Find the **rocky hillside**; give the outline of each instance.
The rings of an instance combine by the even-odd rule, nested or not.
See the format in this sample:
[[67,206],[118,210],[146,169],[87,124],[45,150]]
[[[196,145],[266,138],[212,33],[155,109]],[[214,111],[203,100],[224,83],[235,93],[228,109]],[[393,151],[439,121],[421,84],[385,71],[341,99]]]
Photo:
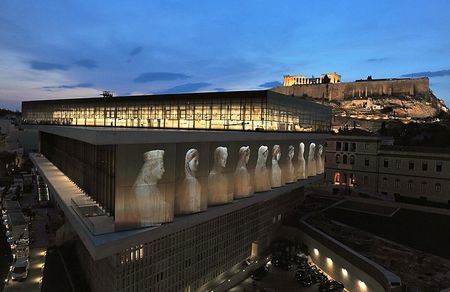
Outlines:
[[436,119],[443,113],[449,113],[449,110],[443,101],[435,97],[431,91],[427,96],[412,96],[408,95],[390,96],[374,97],[347,99],[340,101],[331,101],[329,104],[333,107],[335,116],[358,118],[356,119],[397,119],[407,121],[411,120]]

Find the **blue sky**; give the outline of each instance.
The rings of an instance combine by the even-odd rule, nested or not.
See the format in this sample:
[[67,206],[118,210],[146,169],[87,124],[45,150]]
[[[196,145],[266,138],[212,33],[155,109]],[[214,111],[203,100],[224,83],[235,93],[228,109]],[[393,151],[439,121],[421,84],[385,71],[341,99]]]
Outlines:
[[216,1],[205,0],[177,1],[81,1],[70,0],[22,1],[2,0],[0,4],[0,106],[19,110],[21,100],[98,96],[102,90],[111,90],[117,95],[204,91],[261,89],[281,83],[283,74],[318,75],[325,72],[335,71],[340,73],[344,81],[350,81],[371,75],[375,78],[394,77],[410,74],[429,75],[432,89],[438,97],[450,103],[450,1],[288,1],[238,0]]

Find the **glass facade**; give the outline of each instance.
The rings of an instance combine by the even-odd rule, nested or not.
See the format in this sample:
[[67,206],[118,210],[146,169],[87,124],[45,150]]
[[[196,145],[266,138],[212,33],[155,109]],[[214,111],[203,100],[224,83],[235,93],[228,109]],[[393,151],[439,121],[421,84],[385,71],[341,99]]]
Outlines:
[[322,105],[299,98],[284,95],[270,91],[244,91],[240,92],[226,92],[138,96],[37,101],[22,102],[23,122],[27,124],[41,124],[83,126],[133,127],[185,129],[239,130],[270,131],[309,132],[328,132],[331,127],[331,109]]

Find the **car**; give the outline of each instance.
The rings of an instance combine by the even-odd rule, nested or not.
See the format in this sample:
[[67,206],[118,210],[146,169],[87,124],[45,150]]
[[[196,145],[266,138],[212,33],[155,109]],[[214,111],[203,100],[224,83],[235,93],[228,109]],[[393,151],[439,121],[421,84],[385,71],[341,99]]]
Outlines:
[[16,260],[16,261],[13,266],[11,272],[11,276],[12,280],[19,281],[25,280],[26,279],[28,275],[29,261],[28,259],[22,259],[20,260]]
[[9,215],[6,214],[2,215],[2,219],[5,220],[9,219],[8,218],[8,216]]
[[11,237],[12,236],[12,232],[8,230],[7,232],[6,230],[5,236],[7,237]]
[[15,240],[13,237],[8,237],[7,239],[7,243],[12,244],[16,241]]
[[319,291],[322,292],[339,292],[343,291],[344,287],[345,286],[341,283],[333,280],[327,280],[329,281],[322,282],[319,286]]

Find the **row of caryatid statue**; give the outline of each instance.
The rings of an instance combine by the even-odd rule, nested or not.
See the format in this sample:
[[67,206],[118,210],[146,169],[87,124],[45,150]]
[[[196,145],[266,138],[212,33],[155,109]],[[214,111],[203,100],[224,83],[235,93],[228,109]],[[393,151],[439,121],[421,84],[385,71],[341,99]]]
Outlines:
[[[282,170],[279,164],[281,149],[279,145],[274,145],[272,151],[272,161],[270,171],[267,167],[267,161],[269,154],[268,146],[260,146],[258,150],[258,157],[254,172],[253,184],[247,166],[250,156],[250,146],[242,146],[239,151],[239,159],[234,174],[234,184],[229,184],[228,177],[224,172],[228,157],[228,151],[226,147],[216,147],[214,155],[214,164],[208,176],[207,189],[208,198],[207,205],[217,205],[231,202],[235,199],[250,197],[256,192],[262,192],[281,186],[286,183],[291,183],[324,172],[323,153],[323,145],[318,145],[317,150],[315,143],[310,143],[309,154],[306,161],[304,154],[305,144],[300,142],[296,163],[295,159],[295,148],[291,144],[288,148],[288,153]],[[165,208],[169,207],[163,194],[158,190],[157,181],[161,179],[164,172],[164,165],[163,160],[164,150],[152,150],[144,153],[144,164],[133,186],[133,191],[139,211],[142,224],[169,221]],[[202,204],[202,187],[196,176],[199,163],[199,152],[195,149],[189,149],[185,157],[185,177],[175,197],[175,213],[181,214],[195,213],[206,209],[206,204]]]

